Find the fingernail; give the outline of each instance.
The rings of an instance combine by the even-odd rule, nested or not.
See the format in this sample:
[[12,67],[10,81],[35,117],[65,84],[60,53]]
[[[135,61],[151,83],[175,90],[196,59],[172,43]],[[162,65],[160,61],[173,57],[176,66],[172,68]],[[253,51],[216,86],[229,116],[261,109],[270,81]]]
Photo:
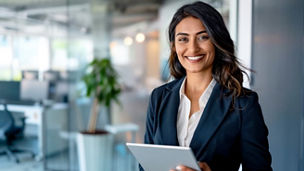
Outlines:
[[176,169],[178,171],[182,170],[181,166],[177,166]]

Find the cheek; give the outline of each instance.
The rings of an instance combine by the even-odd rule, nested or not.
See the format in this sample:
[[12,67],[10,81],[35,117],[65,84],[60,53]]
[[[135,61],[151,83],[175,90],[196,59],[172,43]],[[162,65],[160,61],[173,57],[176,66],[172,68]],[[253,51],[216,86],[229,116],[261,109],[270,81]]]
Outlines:
[[181,51],[179,46],[177,45],[175,45],[174,48],[174,50],[177,55],[178,60],[181,62],[182,58],[181,57]]
[[215,57],[215,53],[214,52],[210,52],[208,59],[209,62],[212,63],[214,62]]
[[175,44],[175,50],[177,54],[181,54],[182,55],[183,54],[185,50],[185,46],[177,44],[176,46]]
[[181,55],[177,53],[177,57],[180,63],[182,64],[183,63],[183,59],[182,55]]
[[178,44],[175,49],[176,53],[177,53],[178,57],[182,57],[182,56],[184,52],[184,48],[182,46],[178,46]]
[[215,49],[213,44],[211,44],[205,47],[205,48],[208,52],[211,58],[214,58],[215,54]]
[[209,52],[210,55],[214,57],[215,55],[215,49],[212,47],[210,47]]
[[211,51],[214,53],[215,53],[215,45],[214,47],[213,43],[210,42],[208,46],[208,47],[210,50]]

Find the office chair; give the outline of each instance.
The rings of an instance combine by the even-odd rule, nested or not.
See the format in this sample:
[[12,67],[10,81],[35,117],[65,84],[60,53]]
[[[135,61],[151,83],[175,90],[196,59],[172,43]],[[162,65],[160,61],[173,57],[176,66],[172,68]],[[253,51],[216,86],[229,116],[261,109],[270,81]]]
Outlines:
[[23,117],[21,118],[22,124],[21,126],[16,126],[15,124],[15,120],[11,112],[8,111],[6,106],[4,103],[4,110],[1,110],[0,113],[0,138],[5,140],[5,145],[4,151],[0,152],[0,154],[6,154],[9,158],[14,159],[16,163],[19,163],[20,160],[19,159],[15,154],[15,153],[24,152],[29,152],[32,156],[33,158],[35,155],[35,153],[29,150],[23,149],[18,149],[13,147],[13,141],[19,137],[23,136],[23,134],[25,126],[25,117]]

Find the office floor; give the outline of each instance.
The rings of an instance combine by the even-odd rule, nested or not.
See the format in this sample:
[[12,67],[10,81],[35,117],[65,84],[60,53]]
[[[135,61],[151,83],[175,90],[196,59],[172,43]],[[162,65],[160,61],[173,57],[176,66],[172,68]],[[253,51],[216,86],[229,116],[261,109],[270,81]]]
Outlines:
[[[16,164],[9,161],[7,161],[0,159],[1,166],[1,170],[4,171],[43,171],[43,166],[41,162],[37,162],[39,163],[32,161],[22,162],[22,164],[20,164],[16,165]],[[5,164],[3,167],[2,165],[4,161],[5,163]]]
[[[68,158],[69,151],[65,151],[49,157],[48,156],[45,163],[32,158],[30,155],[23,153],[17,155],[20,159],[20,163],[18,164],[11,160],[6,156],[2,155],[0,157],[0,170],[3,171],[78,171],[78,162],[76,157]],[[138,166],[133,158],[128,152],[124,145],[125,144],[117,144],[115,147],[115,151],[113,165],[113,170],[116,171],[120,170],[129,171],[133,171]],[[76,149],[71,149],[75,152]],[[44,170],[44,163],[46,168]]]
[[[37,161],[31,157],[31,155],[27,153],[19,153],[17,155],[20,160],[20,163],[18,164],[14,163],[16,162],[10,159],[5,155],[0,155],[0,170],[3,171],[42,171],[43,169],[42,165],[43,166],[41,161]],[[20,141],[15,144],[18,147],[20,147],[28,149],[36,149],[34,148],[37,144],[37,142],[34,137],[26,137],[24,140]],[[3,149],[4,145],[4,142],[1,142],[0,145],[0,150]]]

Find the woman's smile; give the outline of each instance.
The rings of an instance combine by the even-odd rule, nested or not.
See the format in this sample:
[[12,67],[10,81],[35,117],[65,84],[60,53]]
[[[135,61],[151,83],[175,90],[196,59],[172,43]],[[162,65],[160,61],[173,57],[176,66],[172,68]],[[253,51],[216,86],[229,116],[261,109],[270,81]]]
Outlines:
[[185,56],[186,59],[191,63],[197,63],[201,61],[204,57],[206,55],[198,55],[194,56]]

